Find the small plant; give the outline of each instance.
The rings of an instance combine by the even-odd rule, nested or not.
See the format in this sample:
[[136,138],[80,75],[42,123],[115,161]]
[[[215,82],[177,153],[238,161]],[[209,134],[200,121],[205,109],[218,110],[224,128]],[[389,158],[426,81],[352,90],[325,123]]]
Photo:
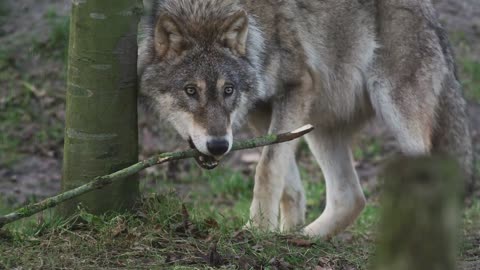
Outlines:
[[[4,1],[0,2],[0,24],[3,24],[6,20],[9,13],[9,9]],[[2,36],[2,32],[0,30],[0,36]]]
[[354,149],[354,157],[356,160],[360,160],[371,159],[375,160],[379,159],[382,153],[382,143],[379,139],[375,138],[370,138],[362,142]]
[[463,73],[464,76],[463,81],[463,86],[465,87],[467,96],[471,99],[480,102],[480,62],[473,60],[467,59],[462,61]]
[[221,169],[209,172],[205,172],[204,176],[207,180],[211,188],[212,192],[218,196],[222,196],[235,199],[246,196],[251,197],[254,183],[253,179],[248,179],[238,172],[235,172],[224,169]]
[[32,52],[35,53],[46,56],[50,56],[56,58],[62,58],[66,59],[67,55],[68,44],[69,34],[69,21],[70,21],[68,16],[59,16],[54,10],[50,10],[44,16],[47,21],[50,28],[48,39],[45,41],[39,41],[35,39],[32,42]]

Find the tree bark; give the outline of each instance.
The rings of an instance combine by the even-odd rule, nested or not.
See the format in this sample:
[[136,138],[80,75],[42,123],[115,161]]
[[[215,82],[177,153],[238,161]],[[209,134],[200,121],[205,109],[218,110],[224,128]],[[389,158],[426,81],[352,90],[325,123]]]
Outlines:
[[384,188],[380,226],[380,231],[373,270],[402,270],[406,269],[417,270],[431,269],[436,270],[452,270],[456,269],[457,240],[461,218],[461,194],[463,179],[459,167],[455,161],[439,157],[427,158],[406,158],[395,161],[387,167],[382,177]]
[[[72,6],[68,64],[68,82],[66,98],[66,122],[64,152],[62,190],[69,190],[84,184],[99,175],[108,174],[138,162],[137,94],[137,31],[142,5],[140,0],[72,0]],[[98,214],[108,211],[130,208],[139,195],[139,186],[137,181],[132,180],[132,175],[129,180],[116,183],[109,187],[74,199],[63,205],[60,212],[64,215],[72,213],[80,202],[92,212]]]

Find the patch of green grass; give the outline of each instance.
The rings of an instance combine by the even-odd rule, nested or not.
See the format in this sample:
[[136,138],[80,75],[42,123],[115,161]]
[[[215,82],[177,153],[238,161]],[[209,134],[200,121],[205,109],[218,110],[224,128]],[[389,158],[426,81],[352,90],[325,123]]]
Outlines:
[[0,109],[4,112],[0,114],[0,162],[4,162],[8,163],[15,160],[16,156],[11,154],[19,152],[16,151],[22,142],[19,136],[15,134],[19,131],[20,123],[29,122],[32,120],[33,115],[29,110],[29,106],[31,98],[31,94],[24,93],[18,96],[12,88],[3,99],[3,101],[0,105]]
[[28,83],[18,78],[8,70],[0,71],[0,83],[5,82],[8,86],[4,96],[0,97],[0,129],[0,164],[8,165],[17,160],[25,151],[29,149],[33,151],[35,147],[42,147],[48,145],[57,145],[62,142],[64,129],[62,121],[58,121],[55,117],[51,117],[52,112],[40,99],[49,98],[46,91],[40,97],[30,88],[35,87]]
[[365,208],[362,213],[357,220],[355,224],[352,228],[352,231],[357,234],[362,235],[368,235],[372,233],[375,229],[378,223],[380,215],[380,208],[376,205],[369,203]]
[[[376,203],[369,202],[355,223],[346,234],[328,241],[306,239],[296,234],[286,234],[241,230],[248,217],[248,209],[252,195],[253,179],[233,170],[221,167],[213,171],[201,172],[192,169],[191,178],[179,180],[193,186],[188,196],[181,198],[173,192],[166,192],[145,196],[132,214],[112,213],[101,216],[91,215],[88,210],[80,207],[76,215],[68,220],[60,219],[49,212],[8,225],[6,231],[0,231],[0,268],[34,268],[41,264],[45,269],[62,268],[76,269],[87,266],[91,268],[158,268],[181,269],[245,269],[311,269],[319,266],[329,269],[367,269],[374,247],[380,210]],[[308,199],[308,223],[317,217],[323,209],[325,197],[325,185],[320,172],[309,172],[301,167],[301,173]],[[471,236],[462,246],[465,259],[474,252],[480,223],[480,201],[478,200],[464,213],[465,235]],[[0,205],[0,213],[8,213],[8,207]],[[162,179],[158,184],[165,184]]]
[[[8,50],[4,48],[0,48],[0,70],[2,70],[11,65],[12,64],[11,62],[12,60],[10,54],[11,52]],[[5,76],[5,74],[1,75],[4,76]],[[2,73],[4,73],[3,71]]]
[[467,209],[466,210],[464,214],[464,222],[466,227],[476,227],[480,230],[480,198],[474,201],[471,206]]
[[228,199],[238,199],[244,197],[252,197],[253,185],[254,182],[252,178],[247,178],[239,172],[221,168],[218,169],[211,171],[204,172],[203,181],[208,181],[211,191],[217,196],[222,196]]
[[57,58],[61,58],[66,59],[67,55],[68,48],[69,32],[69,21],[70,21],[68,16],[59,16],[54,10],[50,10],[43,16],[47,21],[50,28],[49,36],[47,40],[41,42],[35,38],[32,42],[32,52],[42,55]]
[[477,156],[475,161],[476,165],[474,169],[475,170],[475,174],[474,174],[477,179],[479,179],[480,177],[480,156]]
[[359,145],[354,148],[353,153],[355,160],[375,159],[379,159],[381,157],[382,151],[382,141],[376,138],[368,138],[367,140],[363,141]]
[[463,31],[455,31],[451,33],[450,32],[450,37],[452,41],[452,43],[456,44],[460,44],[468,42],[467,41],[467,36],[465,32]]
[[[3,2],[0,2],[0,24],[3,24],[5,22],[10,11],[5,2],[1,1]],[[0,36],[2,36],[2,32],[0,32]]]
[[228,221],[231,217],[214,216],[196,210],[171,193],[144,198],[134,214],[113,214],[101,216],[95,216],[82,209],[71,220],[63,220],[49,217],[42,223],[33,222],[27,225],[14,224],[18,229],[12,227],[0,234],[0,254],[0,267],[8,269],[15,268],[34,268],[41,264],[46,269],[61,268],[79,269],[87,266],[91,268],[150,268],[193,269],[215,267],[226,269],[246,268],[251,269],[293,269],[315,268],[318,264],[327,267],[364,269],[370,251],[361,245],[363,240],[355,237],[346,243],[339,239],[329,242],[310,240],[294,234],[289,235],[256,231],[239,231],[240,226],[234,226]]
[[465,86],[467,97],[480,103],[480,62],[472,60],[466,59],[461,61],[462,65],[463,83],[464,88]]
[[463,218],[463,237],[460,250],[462,258],[467,261],[471,261],[473,257],[478,259],[480,256],[480,207],[480,198],[473,201],[472,206],[465,210]]
[[35,134],[35,141],[39,143],[47,143],[53,140],[57,141],[62,139],[63,137],[64,130],[63,125],[59,123],[58,125],[54,125],[52,126],[47,130],[42,130]]
[[312,221],[319,217],[323,210],[325,206],[326,186],[323,177],[318,170],[317,173],[309,172],[302,168],[300,168],[300,173],[303,185],[305,190],[307,202],[307,213],[306,219],[307,223]]

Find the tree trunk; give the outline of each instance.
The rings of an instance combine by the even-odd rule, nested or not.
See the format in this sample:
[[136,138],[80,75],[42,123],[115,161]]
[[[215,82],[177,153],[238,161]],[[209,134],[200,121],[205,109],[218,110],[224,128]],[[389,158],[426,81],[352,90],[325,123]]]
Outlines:
[[[142,5],[140,0],[72,0],[72,6],[68,64],[68,79],[66,106],[66,121],[62,189],[66,191],[86,183],[95,177],[111,173],[138,162],[137,92],[137,31]],[[138,180],[126,179],[107,188],[90,193],[71,200],[63,205],[61,211],[63,215],[72,214],[79,202],[93,213],[99,214],[112,210],[122,210],[132,207],[139,194]]]
[[455,161],[436,157],[432,158],[419,158],[401,159],[388,166],[382,178],[385,190],[382,201],[382,212],[380,226],[380,232],[373,269],[378,270],[423,270],[427,269],[436,270],[456,270],[457,239],[461,217],[461,193],[463,181],[459,167]]

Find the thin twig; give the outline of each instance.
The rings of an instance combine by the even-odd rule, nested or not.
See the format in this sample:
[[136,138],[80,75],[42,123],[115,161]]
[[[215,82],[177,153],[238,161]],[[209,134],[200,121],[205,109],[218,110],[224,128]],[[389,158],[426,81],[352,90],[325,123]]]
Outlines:
[[[27,205],[9,214],[0,217],[0,228],[7,224],[11,223],[20,219],[31,216],[46,209],[51,208],[63,202],[86,193],[99,189],[137,173],[140,171],[152,166],[176,160],[198,157],[202,154],[196,150],[192,149],[186,151],[160,154],[132,165],[126,168],[108,175],[97,177],[92,181],[73,189],[43,200],[43,201]],[[286,133],[275,135],[274,134],[239,142],[235,142],[232,147],[232,151],[261,147],[274,144],[282,143],[296,139],[312,131],[313,125],[307,125],[294,131]]]

